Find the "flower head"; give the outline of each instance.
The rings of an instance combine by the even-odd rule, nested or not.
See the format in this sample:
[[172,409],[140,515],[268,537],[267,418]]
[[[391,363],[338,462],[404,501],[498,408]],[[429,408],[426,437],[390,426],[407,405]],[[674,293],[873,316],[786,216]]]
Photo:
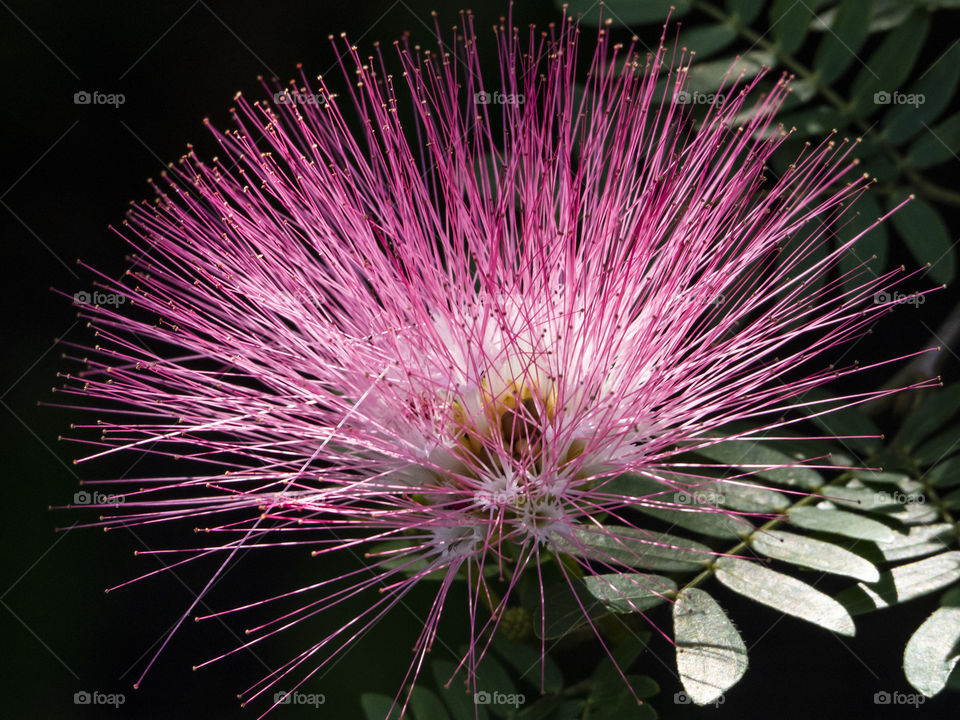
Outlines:
[[[429,575],[442,577],[406,679],[415,679],[454,580],[468,580],[471,644],[462,664],[470,678],[522,577],[541,578],[542,564],[557,554],[577,561],[556,563],[570,581],[572,571],[638,610],[610,577],[646,563],[645,548],[677,548],[636,518],[635,507],[722,513],[751,530],[751,515],[712,503],[678,506],[671,493],[711,486],[717,478],[681,455],[727,438],[760,439],[796,422],[804,393],[856,368],[829,368],[817,356],[863,332],[889,305],[868,302],[895,277],[854,269],[863,282],[853,290],[836,269],[853,242],[832,249],[828,228],[869,182],[853,173],[852,143],[830,139],[806,150],[781,178],[768,173],[767,160],[790,133],[773,125],[773,114],[790,89],[784,77],[759,94],[761,79],[729,78],[723,96],[695,124],[683,96],[689,57],[665,61],[665,50],[612,45],[602,29],[584,89],[575,86],[580,31],[571,19],[526,37],[508,24],[494,28],[503,73],[492,86],[482,75],[472,17],[464,13],[459,38],[435,52],[397,43],[401,72],[392,75],[380,50],[365,60],[348,44],[342,57],[350,95],[340,98],[326,81],[293,83],[270,103],[237,97],[232,131],[213,130],[223,154],[207,164],[190,152],[156,185],[157,201],[133,206],[121,234],[136,248],[135,267],[121,283],[102,276],[104,287],[131,299],[124,306],[84,307],[99,342],[66,389],[96,402],[101,435],[87,460],[122,451],[181,458],[186,474],[138,481],[104,525],[188,521],[227,539],[193,551],[187,558],[222,557],[214,577],[246,548],[282,544],[366,555],[367,570],[278,593],[264,602],[303,600],[301,607],[262,627],[244,647],[329,607],[378,589],[378,598],[345,627],[306,642],[305,651],[246,692],[248,699],[291,677],[308,678]],[[649,594],[668,600],[673,587],[653,578]]]

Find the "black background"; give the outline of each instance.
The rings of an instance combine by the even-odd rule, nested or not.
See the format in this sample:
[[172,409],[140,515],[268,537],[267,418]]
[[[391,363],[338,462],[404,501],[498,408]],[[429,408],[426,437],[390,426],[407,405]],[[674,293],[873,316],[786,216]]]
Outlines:
[[[408,29],[423,44],[432,42],[431,4],[417,0],[397,2],[281,2],[51,3],[0,1],[0,54],[4,71],[0,192],[2,337],[2,523],[0,716],[58,718],[256,717],[262,707],[240,710],[233,696],[259,678],[263,668],[286,660],[299,643],[296,637],[193,673],[190,666],[231,648],[245,625],[185,624],[138,691],[130,689],[153,645],[186,608],[205,579],[203,568],[151,579],[105,596],[103,589],[158,567],[153,558],[130,555],[161,536],[76,528],[57,534],[53,528],[91,519],[72,511],[47,510],[70,501],[79,477],[117,477],[129,471],[130,459],[73,467],[80,450],[58,440],[74,418],[69,412],[37,406],[37,400],[54,401],[50,391],[64,365],[56,339],[92,342],[68,301],[50,292],[51,285],[69,294],[91,288],[91,277],[74,263],[77,257],[115,276],[124,270],[125,245],[106,226],[121,221],[128,202],[150,195],[144,179],[159,172],[192,142],[203,157],[217,152],[200,122],[206,116],[223,128],[235,91],[258,97],[257,75],[292,77],[298,61],[312,74],[333,72],[336,59],[326,35],[343,31],[364,50],[376,39],[387,44]],[[664,716],[751,717],[762,712],[782,717],[912,716],[912,709],[875,707],[872,694],[879,690],[910,692],[900,667],[902,647],[919,622],[936,606],[935,598],[859,619],[857,639],[841,638],[715,589],[751,646],[751,669],[718,710],[673,706],[672,695],[677,691],[671,647],[659,639],[635,670],[655,676],[664,690],[654,702]],[[419,616],[424,616],[431,592],[427,588],[399,612],[303,689],[325,695],[326,703],[317,710],[280,708],[275,717],[353,717],[359,715],[358,694],[367,690],[393,694],[406,667]],[[221,607],[347,567],[344,561],[311,560],[305,551],[255,559],[228,575],[217,591]],[[519,3],[516,24],[544,23],[558,16],[550,0]],[[82,690],[125,694],[121,709],[75,706],[72,695]],[[121,107],[74,105],[73,95],[80,90],[125,94]],[[482,38],[505,6],[487,2],[474,6]],[[297,632],[316,632],[350,615],[346,607]],[[945,716],[953,697],[928,701],[918,714]],[[915,324],[896,336],[915,348],[925,337]],[[932,328],[944,305],[933,302],[918,311]],[[439,9],[444,28],[457,21],[455,5]],[[936,42],[945,48],[954,32],[947,22]],[[585,670],[571,654],[565,657],[571,675]],[[859,357],[869,357],[872,348],[891,342],[867,341]],[[464,606],[457,594],[450,601],[451,614]]]

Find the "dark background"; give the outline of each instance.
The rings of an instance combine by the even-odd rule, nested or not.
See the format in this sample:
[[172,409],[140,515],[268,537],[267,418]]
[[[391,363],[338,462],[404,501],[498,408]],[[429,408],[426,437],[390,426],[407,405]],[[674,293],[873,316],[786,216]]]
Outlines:
[[[131,554],[163,541],[155,531],[105,533],[96,529],[53,530],[93,520],[79,512],[47,509],[70,502],[80,477],[119,477],[130,471],[130,459],[73,467],[80,450],[58,439],[76,416],[36,403],[56,400],[49,391],[65,366],[57,340],[92,342],[68,301],[49,291],[51,285],[69,294],[91,288],[91,276],[75,265],[76,257],[115,276],[124,270],[125,246],[106,226],[121,221],[127,202],[150,195],[144,179],[159,172],[192,142],[205,158],[217,152],[200,122],[206,116],[223,128],[234,93],[262,94],[255,76],[290,78],[301,61],[310,75],[334,71],[335,57],[326,35],[345,31],[364,53],[376,39],[387,44],[407,30],[424,45],[432,41],[431,3],[415,0],[391,2],[278,2],[55,3],[2,0],[0,4],[0,55],[5,73],[0,200],[3,276],[0,372],[3,501],[0,630],[2,637],[0,717],[84,718],[256,717],[261,707],[239,710],[233,696],[300,647],[299,638],[273,643],[193,673],[190,666],[231,649],[244,623],[185,623],[138,692],[130,689],[152,649],[206,580],[202,567],[144,581],[105,596],[102,590],[159,567],[155,559]],[[720,709],[675,707],[671,696],[678,690],[671,647],[657,640],[635,670],[655,677],[663,689],[654,703],[664,716],[751,717],[762,712],[781,717],[910,716],[911,708],[888,709],[872,704],[876,690],[911,692],[900,668],[903,645],[936,603],[935,598],[858,619],[858,638],[841,638],[738,598],[713,585],[750,646],[751,668]],[[327,697],[319,710],[279,708],[276,717],[353,717],[359,714],[358,695],[368,690],[393,694],[408,663],[409,651],[431,595],[428,588],[302,689]],[[305,551],[255,559],[227,575],[210,605],[224,607],[349,567],[349,562],[310,559]],[[856,355],[862,359],[919,346],[927,338],[916,318],[933,328],[944,313],[947,300],[932,300],[881,340],[867,339]],[[514,9],[518,26],[558,18],[551,0],[537,0]],[[75,691],[125,694],[121,709],[75,706]],[[125,94],[121,107],[74,105],[73,94],[81,90]],[[483,40],[506,4],[485,2],[472,4]],[[954,696],[928,701],[918,713],[945,716]],[[346,607],[297,632],[317,631],[350,616]],[[956,23],[944,22],[934,44],[942,52],[956,34]],[[574,653],[561,657],[572,678],[586,670]],[[445,29],[457,20],[456,6],[448,4],[439,15]],[[462,597],[450,598],[450,615],[460,612]],[[447,631],[455,647],[459,625],[454,621]],[[947,217],[956,236],[956,213]]]

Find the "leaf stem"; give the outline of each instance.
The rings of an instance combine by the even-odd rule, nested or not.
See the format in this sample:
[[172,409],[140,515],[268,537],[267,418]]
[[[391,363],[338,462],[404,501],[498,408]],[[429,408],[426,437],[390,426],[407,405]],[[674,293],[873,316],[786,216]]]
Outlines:
[[[770,520],[750,533],[750,536],[773,529],[788,519],[789,510],[808,505],[815,501],[822,499],[821,490],[848,480],[853,474],[849,471],[842,473],[831,481],[813,490],[814,494],[808,495],[792,505],[780,515]],[[678,591],[677,595],[691,588],[696,588],[715,573],[717,559]],[[749,536],[730,549],[723,555],[732,555],[745,549],[749,548]]]
[[[918,355],[902,368],[885,384],[883,389],[890,390],[903,387],[912,383],[938,376],[943,365],[953,352],[951,348],[960,337],[960,302],[951,311],[935,332],[931,331],[932,338],[927,345],[927,352]],[[912,391],[900,402],[896,402],[896,396],[886,395],[869,401],[862,406],[867,414],[875,416],[886,410],[892,406],[897,414],[903,415],[914,408],[920,395],[916,391]]]
[[918,480],[923,486],[924,490],[924,494],[937,508],[942,520],[950,524],[954,535],[960,544],[960,525],[950,512],[930,481],[922,472],[918,472]]

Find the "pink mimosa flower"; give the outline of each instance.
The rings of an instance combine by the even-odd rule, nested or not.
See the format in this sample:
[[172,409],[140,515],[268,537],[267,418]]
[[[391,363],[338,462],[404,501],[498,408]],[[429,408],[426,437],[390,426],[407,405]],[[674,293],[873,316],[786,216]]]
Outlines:
[[[467,614],[471,641],[460,665],[469,683],[523,575],[541,582],[542,562],[556,553],[575,560],[555,564],[572,584],[571,567],[605,593],[634,607],[612,578],[644,568],[643,547],[674,549],[659,533],[646,530],[634,507],[720,513],[746,525],[751,516],[713,503],[677,504],[674,490],[708,490],[716,477],[677,457],[723,439],[768,439],[800,420],[804,394],[860,367],[829,367],[819,356],[862,334],[892,303],[872,303],[902,272],[873,276],[863,264],[845,276],[837,268],[854,241],[833,249],[829,227],[870,183],[854,170],[853,143],[830,138],[807,149],[781,178],[768,173],[767,160],[788,135],[772,118],[789,90],[786,77],[758,94],[760,80],[729,79],[719,100],[695,124],[681,101],[689,58],[612,45],[601,30],[586,89],[575,93],[579,30],[570,19],[524,38],[507,24],[496,32],[502,73],[494,85],[481,77],[472,17],[465,13],[459,39],[435,53],[397,43],[401,72],[391,75],[380,50],[367,60],[345,45],[346,98],[304,77],[269,103],[236,98],[234,130],[212,130],[223,152],[209,164],[189,152],[156,186],[157,200],[132,207],[121,234],[135,247],[135,268],[119,283],[101,274],[98,286],[129,299],[124,305],[81,306],[98,339],[65,388],[100,413],[85,461],[120,452],[180,458],[185,474],[134,480],[99,524],[114,528],[177,521],[209,531],[176,564],[214,556],[217,570],[173,630],[193,615],[222,570],[250,548],[285,545],[366,556],[365,570],[298,588],[277,588],[262,604],[296,602],[250,634],[246,648],[332,606],[376,596],[345,626],[304,641],[303,652],[242,694],[245,701],[303,683],[393,607],[425,576],[441,577],[403,684],[413,683],[436,636],[441,611]],[[467,608],[444,606],[458,578],[469,587]],[[649,593],[669,601],[673,589],[652,577]],[[749,485],[758,467],[732,475]],[[848,406],[882,393],[845,397]],[[550,622],[549,605],[536,623]]]

